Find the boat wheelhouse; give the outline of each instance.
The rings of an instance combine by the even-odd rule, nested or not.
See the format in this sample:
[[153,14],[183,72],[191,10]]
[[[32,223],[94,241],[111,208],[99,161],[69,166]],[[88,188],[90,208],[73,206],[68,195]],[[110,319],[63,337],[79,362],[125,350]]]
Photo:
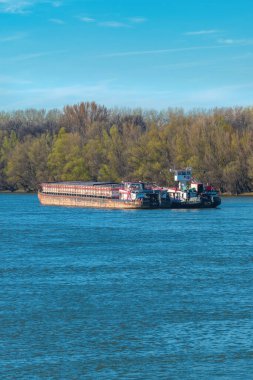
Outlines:
[[218,191],[209,185],[204,186],[204,184],[198,181],[192,179],[192,169],[188,168],[184,170],[171,170],[174,174],[174,179],[176,183],[176,187],[169,187],[168,191],[171,201],[171,208],[215,208],[221,204],[221,200]]

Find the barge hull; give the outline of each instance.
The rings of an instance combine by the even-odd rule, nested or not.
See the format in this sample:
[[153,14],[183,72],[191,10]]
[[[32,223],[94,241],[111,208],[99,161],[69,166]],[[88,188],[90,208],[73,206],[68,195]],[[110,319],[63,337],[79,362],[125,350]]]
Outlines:
[[171,204],[171,208],[174,209],[202,209],[211,208],[215,208],[219,206],[221,202],[220,201],[218,202],[201,202],[197,203],[183,202],[172,202]]
[[149,208],[147,209],[153,208],[148,204],[143,204],[140,200],[130,201],[124,201],[116,199],[110,199],[90,197],[71,196],[63,195],[56,195],[46,194],[39,192],[38,195],[39,200],[42,205],[60,206],[79,207],[88,208],[86,207],[93,208],[98,208],[121,209],[142,209]]

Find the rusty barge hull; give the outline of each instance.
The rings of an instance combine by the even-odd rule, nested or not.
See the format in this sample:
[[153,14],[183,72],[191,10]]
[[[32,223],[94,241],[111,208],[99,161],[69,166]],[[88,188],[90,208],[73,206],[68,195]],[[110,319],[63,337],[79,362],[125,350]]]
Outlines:
[[141,200],[129,201],[125,201],[117,199],[111,199],[91,197],[86,197],[69,195],[46,194],[39,191],[38,196],[39,200],[42,205],[55,206],[61,206],[89,208],[98,208],[121,209],[141,209],[150,208],[150,206],[147,206],[142,203]]

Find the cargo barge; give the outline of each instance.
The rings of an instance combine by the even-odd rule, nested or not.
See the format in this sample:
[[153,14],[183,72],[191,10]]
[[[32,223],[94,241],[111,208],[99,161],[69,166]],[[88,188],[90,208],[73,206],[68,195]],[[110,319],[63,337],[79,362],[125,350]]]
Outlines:
[[215,208],[221,204],[221,200],[218,191],[209,185],[204,186],[204,184],[193,179],[191,167],[183,170],[173,170],[175,183],[174,187],[163,188],[155,185],[142,182],[123,182],[119,183],[109,182],[84,182],[80,181],[72,182],[61,182],[41,183],[38,195],[41,204],[45,205],[100,208],[123,209],[134,209],[181,208],[186,209],[209,208]]
[[124,182],[120,183],[104,182],[54,182],[50,183],[41,183],[38,195],[41,204],[46,205],[60,206],[85,207],[119,209],[145,209],[170,208],[171,204],[169,195],[167,191],[160,188],[153,188],[142,182]]

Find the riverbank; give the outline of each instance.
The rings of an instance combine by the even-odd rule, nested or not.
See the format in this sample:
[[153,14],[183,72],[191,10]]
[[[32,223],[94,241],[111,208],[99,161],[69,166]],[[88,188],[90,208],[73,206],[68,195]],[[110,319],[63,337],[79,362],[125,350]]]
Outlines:
[[34,194],[38,193],[34,191],[35,192],[28,192],[24,190],[19,189],[19,190],[14,191],[6,190],[0,190],[0,195],[1,193],[4,194]]
[[[28,192],[24,190],[19,189],[19,190],[14,191],[4,190],[0,190],[0,195],[1,193],[4,194],[37,194],[37,191],[30,191]],[[253,192],[247,192],[239,194],[223,193],[222,192],[221,197],[241,197],[239,196],[246,197],[253,197]]]
[[239,196],[245,197],[249,197],[253,196],[253,192],[246,192],[244,193],[239,194],[223,193],[220,195],[223,197],[241,197]]

